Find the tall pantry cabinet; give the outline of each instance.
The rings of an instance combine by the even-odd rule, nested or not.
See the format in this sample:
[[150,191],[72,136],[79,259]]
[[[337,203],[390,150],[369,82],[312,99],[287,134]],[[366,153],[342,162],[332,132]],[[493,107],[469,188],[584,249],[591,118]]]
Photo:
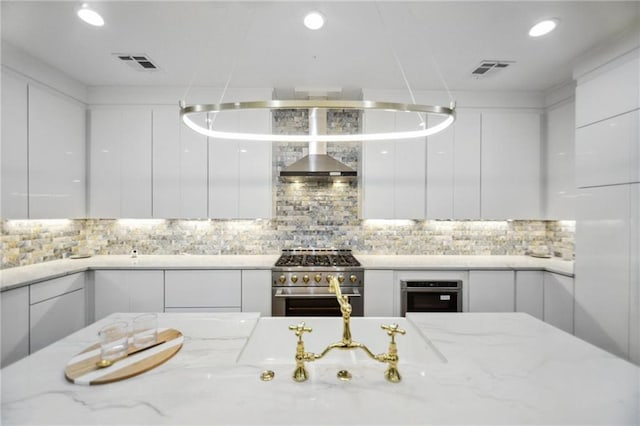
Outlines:
[[576,92],[576,182],[579,189],[576,212],[575,315],[575,332],[577,336],[636,363],[640,363],[640,281],[639,251],[640,239],[640,132],[639,128],[640,106],[640,47],[579,76]]

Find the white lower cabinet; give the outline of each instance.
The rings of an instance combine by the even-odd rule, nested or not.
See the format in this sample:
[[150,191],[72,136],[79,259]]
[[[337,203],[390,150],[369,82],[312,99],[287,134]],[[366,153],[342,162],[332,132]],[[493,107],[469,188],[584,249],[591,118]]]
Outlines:
[[469,278],[468,294],[469,298],[469,312],[513,312],[515,309],[515,296],[514,271],[469,271]]
[[364,280],[364,316],[394,316],[394,295],[395,291],[394,282],[394,271],[390,270],[366,270]]
[[94,272],[95,321],[115,312],[164,312],[164,272],[160,270],[99,270]]
[[574,282],[573,278],[549,272],[544,272],[544,321],[561,329],[572,334],[574,333],[574,295],[573,286]]
[[[242,301],[242,275],[240,270],[197,270],[181,271],[165,271],[165,311],[170,312],[240,312]],[[269,280],[265,281],[270,284]]]
[[1,311],[1,354],[0,367],[4,367],[20,359],[29,354],[29,287],[26,286],[0,293]]
[[542,320],[544,311],[544,283],[545,273],[541,271],[516,271],[515,292],[516,296],[515,305],[516,312],[524,312]]
[[86,326],[85,272],[62,277],[31,285],[30,290],[30,329],[29,336],[31,353],[36,351]]
[[241,303],[243,312],[258,312],[263,316],[271,316],[271,270],[242,270],[242,286]]

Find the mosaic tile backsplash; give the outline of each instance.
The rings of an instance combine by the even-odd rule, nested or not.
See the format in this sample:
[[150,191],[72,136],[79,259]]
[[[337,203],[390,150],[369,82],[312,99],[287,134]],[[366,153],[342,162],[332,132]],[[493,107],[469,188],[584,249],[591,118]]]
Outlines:
[[[275,214],[272,220],[133,220],[93,219],[42,221],[1,221],[0,249],[2,254],[2,268],[28,265],[67,257],[72,254],[129,254],[134,247],[141,254],[278,254],[282,248],[301,247],[350,247],[356,254],[451,255],[523,255],[532,247],[544,246],[566,258],[572,258],[574,251],[575,221],[372,221],[358,219],[358,190],[356,182],[337,184],[327,183],[283,183],[274,177]],[[282,111],[273,117],[274,133],[305,133],[309,127],[306,111]],[[307,154],[307,144],[275,143],[273,147],[273,172],[275,177],[280,169]],[[355,133],[359,131],[360,115],[352,112],[330,111],[328,115],[328,132]],[[359,144],[329,144],[327,154],[358,170]]]
[[278,254],[283,247],[349,247],[357,254],[488,255],[523,255],[532,247],[545,245],[551,250],[565,256],[572,256],[575,225],[572,221],[553,222],[549,221],[364,221],[353,219],[341,224],[304,214],[299,209],[322,213],[323,205],[312,207],[298,207],[299,217],[304,218],[305,224],[294,227],[289,219],[255,220],[79,220],[51,223],[47,221],[2,221],[2,269],[65,258],[72,254],[84,253],[95,254],[129,254],[134,247],[141,254]]

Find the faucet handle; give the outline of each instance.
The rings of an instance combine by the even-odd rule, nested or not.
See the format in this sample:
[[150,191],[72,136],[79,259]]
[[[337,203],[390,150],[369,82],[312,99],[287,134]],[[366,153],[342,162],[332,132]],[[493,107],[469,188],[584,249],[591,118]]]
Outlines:
[[305,322],[303,321],[296,325],[291,325],[289,326],[289,330],[294,331],[296,336],[300,338],[301,339],[304,332],[312,332],[312,328],[310,327],[305,327]]
[[406,334],[406,330],[402,329],[399,328],[398,324],[393,323],[395,324],[387,325],[381,325],[382,330],[386,330],[388,335],[391,336],[392,340],[394,342],[395,334],[400,334],[404,335]]

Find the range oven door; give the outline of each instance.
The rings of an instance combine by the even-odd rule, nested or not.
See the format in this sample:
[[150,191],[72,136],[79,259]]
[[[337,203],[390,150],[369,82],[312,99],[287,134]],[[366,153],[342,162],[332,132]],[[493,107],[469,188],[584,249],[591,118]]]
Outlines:
[[[272,290],[272,316],[303,316],[307,317],[318,316],[341,316],[340,307],[335,294],[328,291],[328,287],[274,287]],[[343,295],[349,297],[349,301],[352,306],[352,316],[363,316],[364,312],[363,305],[363,298],[362,289],[355,287],[343,287],[341,290]]]

